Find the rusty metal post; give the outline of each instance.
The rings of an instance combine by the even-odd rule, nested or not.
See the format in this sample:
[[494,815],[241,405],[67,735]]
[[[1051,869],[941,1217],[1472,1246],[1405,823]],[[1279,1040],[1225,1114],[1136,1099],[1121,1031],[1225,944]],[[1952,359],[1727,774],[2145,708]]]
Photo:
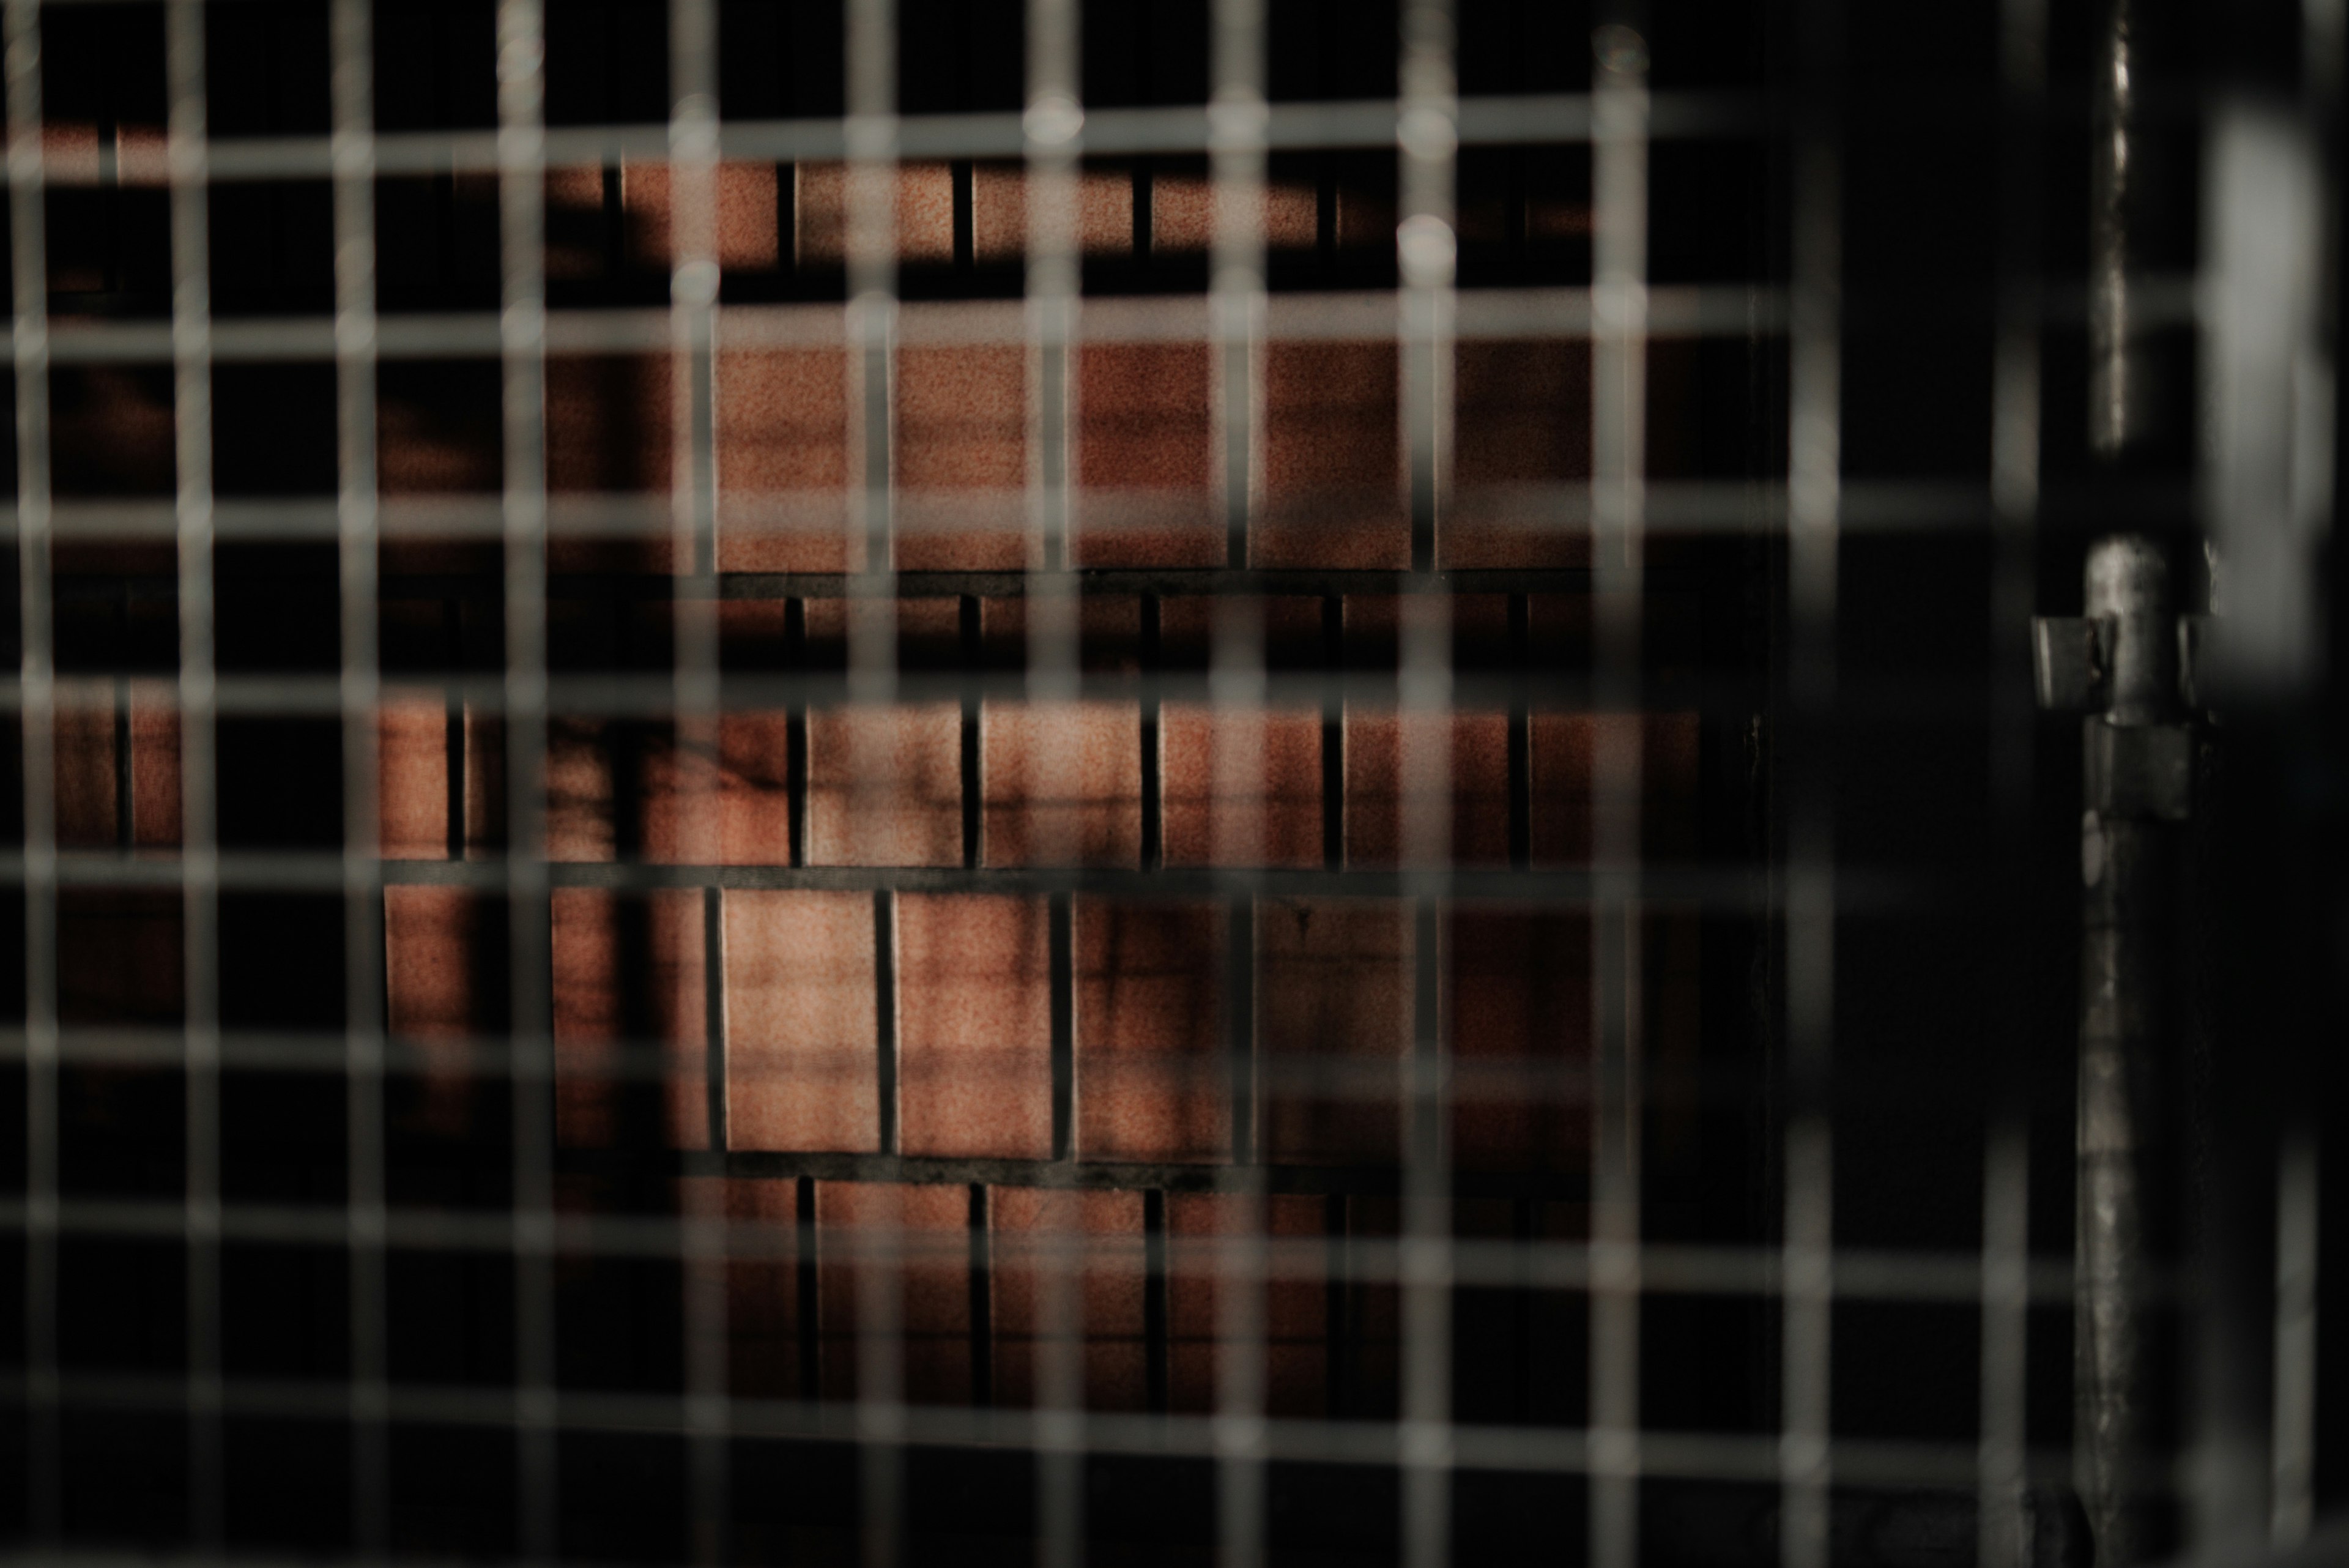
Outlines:
[[2192,734],[2181,717],[2181,676],[2190,664],[2193,623],[2175,614],[2167,560],[2158,543],[2140,535],[2102,539],[2088,554],[2085,617],[2042,619],[2035,628],[2040,702],[2046,707],[2084,711],[2083,920],[2075,1258],[2075,1478],[2103,1566],[2123,1568],[2153,1552],[2138,1475],[2147,1438],[2149,1353],[2146,1303],[2148,1207],[2160,1123],[2169,1008],[2165,1007],[2177,829],[2190,809]]

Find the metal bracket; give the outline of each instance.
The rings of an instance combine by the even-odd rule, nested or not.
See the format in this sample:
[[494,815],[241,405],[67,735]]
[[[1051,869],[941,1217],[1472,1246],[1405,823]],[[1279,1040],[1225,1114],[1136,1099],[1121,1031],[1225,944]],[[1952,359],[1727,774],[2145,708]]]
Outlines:
[[[2054,711],[2103,712],[2110,706],[2109,657],[2116,628],[2110,617],[2038,617],[2033,622],[2034,673],[2037,701],[2041,708]],[[2205,711],[2199,686],[2199,668],[2211,618],[2206,615],[2182,615],[2175,618],[2178,699],[2189,711]]]
[[2061,711],[2101,711],[2108,702],[2106,628],[2102,618],[2073,617],[2040,617],[2033,620],[2033,648],[2037,699],[2041,708]]

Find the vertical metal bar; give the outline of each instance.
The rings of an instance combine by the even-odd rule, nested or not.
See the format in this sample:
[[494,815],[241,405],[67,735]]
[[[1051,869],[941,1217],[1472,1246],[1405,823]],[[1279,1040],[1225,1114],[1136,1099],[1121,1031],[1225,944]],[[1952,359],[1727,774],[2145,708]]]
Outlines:
[[1256,450],[1258,439],[1257,372],[1265,309],[1264,202],[1268,109],[1265,97],[1265,20],[1262,0],[1215,0],[1211,21],[1211,99],[1208,109],[1208,138],[1214,193],[1214,228],[1211,248],[1210,306],[1218,367],[1216,384],[1228,566],[1244,567],[1250,558],[1249,517],[1257,483]]
[[[1070,421],[1078,340],[1078,156],[1081,144],[1080,10],[1074,0],[1028,0],[1024,134],[1027,188],[1026,330],[1031,381],[1029,503],[1032,545],[1026,597],[1028,703],[1046,722],[1030,729],[1035,776],[1046,782],[1072,774],[1077,760],[1061,738],[1074,732],[1050,721],[1053,715],[1078,713],[1080,618],[1070,470]],[[1039,1559],[1044,1568],[1073,1568],[1083,1560],[1083,1330],[1078,1261],[1082,1254],[1079,1201],[1071,1193],[1047,1203],[1036,1252],[1038,1273],[1037,1370]],[[1075,1127],[1073,911],[1070,895],[1050,898],[1053,1158],[1073,1158]],[[1049,863],[1073,864],[1081,855],[1071,817],[1057,810],[1031,820],[1031,851]]]
[[[878,718],[895,693],[895,618],[892,504],[892,374],[896,257],[896,13],[894,0],[845,0],[846,140],[848,157],[848,319],[853,514],[857,538],[849,550],[854,576],[848,610],[849,701]],[[895,1568],[902,1554],[903,1399],[901,1240],[895,1212],[869,1215],[858,1282],[856,1434],[861,1445],[864,1568]],[[876,961],[881,972],[884,1150],[897,1149],[895,952],[891,893],[876,893]],[[854,810],[864,807],[892,761],[882,754],[877,726],[859,722],[849,759]]]
[[1591,921],[1596,1092],[1593,1105],[1590,1324],[1591,1556],[1596,1568],[1632,1568],[1637,1562],[1640,1442],[1640,1174],[1639,1033],[1642,735],[1640,674],[1643,600],[1648,135],[1647,44],[1636,29],[1618,21],[1594,33],[1594,250],[1592,487],[1595,655],[1599,716],[1593,750],[1592,860],[1599,895]]
[[62,1489],[57,1329],[58,1120],[57,915],[55,750],[56,709],[50,564],[51,497],[40,16],[37,0],[7,0],[5,15],[16,453],[21,635],[20,664],[26,909],[26,1263],[24,1304],[27,1536],[36,1550],[55,1547],[61,1526]]
[[[1223,1568],[1257,1568],[1265,1552],[1267,1517],[1266,1345],[1267,1209],[1261,1164],[1263,1130],[1256,1062],[1256,898],[1264,856],[1264,623],[1261,605],[1220,597],[1214,605],[1210,674],[1211,859],[1226,870],[1226,950],[1224,997],[1233,1103],[1234,1158],[1247,1174],[1235,1201],[1236,1225],[1218,1237],[1216,1419],[1218,1560]],[[1252,513],[1258,480],[1260,358],[1265,314],[1266,18],[1263,0],[1215,0],[1210,10],[1208,135],[1213,206],[1209,298],[1227,566],[1249,564]]]
[[1449,481],[1456,241],[1454,230],[1458,112],[1454,9],[1449,0],[1407,0],[1401,16],[1398,137],[1402,216],[1396,236],[1402,286],[1397,324],[1402,358],[1402,421],[1408,472],[1412,575],[1400,606],[1399,775],[1403,888],[1413,924],[1413,1005],[1407,1070],[1402,1253],[1402,1556],[1406,1568],[1437,1568],[1449,1561],[1452,1530],[1452,1188],[1444,965],[1453,830],[1451,603],[1436,571]]
[[169,117],[167,147],[171,202],[178,577],[185,945],[185,1055],[187,1296],[191,1536],[201,1551],[218,1545],[222,1523],[219,1262],[219,1054],[218,972],[219,854],[216,832],[211,367],[204,15],[200,0],[173,0],[165,13]]
[[355,1539],[363,1552],[379,1553],[388,1549],[388,1303],[385,1292],[384,964],[378,746],[380,691],[378,619],[378,533],[377,440],[372,9],[370,0],[336,0],[330,15],[333,187],[336,246],[336,358],[338,411],[338,519],[345,817],[347,1137]]
[[[2126,1568],[2160,1550],[2147,1538],[2147,1431],[2153,1390],[2147,1303],[2148,1207],[2158,1191],[2150,1179],[2160,1145],[2157,1107],[2167,1034],[2159,977],[2172,918],[2165,892],[2175,856],[2168,826],[2116,812],[2091,780],[2085,822],[2075,1248],[2075,1472],[2101,1562]],[[2090,618],[2106,622],[2112,711],[2083,721],[2091,753],[2109,725],[2142,731],[2170,715],[2175,697],[2175,625],[2165,552],[2152,538],[2121,535],[2098,541],[2088,555],[2086,607]]]
[[2209,680],[2196,685],[2224,706],[2228,778],[2265,809],[2224,813],[2225,853],[2212,857],[2231,918],[2220,935],[2219,1042],[2227,1070],[2200,1098],[2209,1152],[2201,1178],[2191,1510],[2194,1553],[2209,1559],[2254,1553],[2275,1529],[2277,1499],[2270,1494],[2282,1457],[2268,1450],[2288,1427],[2273,1401],[2281,1303],[2271,1295],[2287,1262],[2265,1255],[2302,1217],[2269,1212],[2287,1194],[2268,1161],[2299,1135],[2290,1096],[2313,1069],[2312,1020],[2323,1014],[2316,982],[2331,955],[2315,937],[2333,897],[2304,851],[2318,833],[2316,797],[2296,782],[2327,740],[2322,697],[2330,654],[2325,561],[2333,526],[2337,427],[2331,310],[2338,267],[2336,173],[2329,165],[2336,139],[2341,9],[2328,1],[2304,14],[2301,42],[2313,52],[2299,71],[2302,103],[2290,104],[2274,75],[2243,74],[2224,85],[2205,118],[2201,340],[2197,360],[2205,376],[2203,505],[2217,560]]
[[2133,382],[2138,372],[2131,358],[2134,337],[2127,224],[2136,128],[2136,62],[2134,57],[2134,0],[2105,0],[2094,66],[2089,286],[2090,387],[2089,434],[2092,450],[2106,457],[2117,456],[2140,421]]
[[2303,119],[2257,102],[2228,101],[2214,118],[2207,157],[2206,331],[2208,431],[2203,503],[2223,569],[2224,601],[2213,628],[2214,688],[2239,702],[2284,701],[2313,681],[2324,658],[2319,554],[2332,528],[2334,385],[2329,342],[2322,327],[2321,272],[2333,203]]
[[1835,989],[1835,906],[1830,750],[1836,681],[1835,658],[1840,519],[1840,150],[1830,113],[1842,13],[1832,0],[1814,0],[1806,21],[1816,85],[1795,136],[1789,429],[1789,680],[1794,723],[1787,881],[1785,890],[1790,1115],[1785,1127],[1781,1322],[1781,1554],[1786,1568],[1826,1568],[1828,1543],[1830,1336],[1832,1300],[1832,1148],[1827,1093]]
[[543,774],[546,741],[546,590],[543,24],[539,0],[500,0],[497,11],[502,309],[502,514],[510,921],[513,1210],[516,1281],[516,1407],[521,1551],[525,1559],[551,1561],[557,1553],[553,1171],[551,910],[545,850]]
[[[721,742],[715,412],[717,306],[720,281],[717,245],[719,14],[715,0],[669,0],[670,154],[673,462],[671,505],[675,702],[673,738],[679,813],[678,856],[690,864],[713,865],[721,858],[718,818]],[[681,1199],[684,1356],[693,1553],[698,1563],[718,1563],[728,1557],[729,1407],[726,1181],[721,1178],[684,1183]],[[702,897],[702,957],[705,982],[704,1078],[710,1149],[726,1148],[722,924],[719,890],[710,887]]]

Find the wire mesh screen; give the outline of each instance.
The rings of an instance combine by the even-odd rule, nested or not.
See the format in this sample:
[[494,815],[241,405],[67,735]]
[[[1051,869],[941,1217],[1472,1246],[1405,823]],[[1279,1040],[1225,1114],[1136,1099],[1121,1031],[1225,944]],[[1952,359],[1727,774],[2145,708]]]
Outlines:
[[2250,1562],[2303,1542],[2344,1489],[2340,1402],[2319,1395],[2321,1129],[2340,1092],[2329,593],[2339,0],[2209,12],[2133,0],[1885,8],[1797,0],[1615,8],[1516,0],[564,0],[5,2],[16,563],[7,1047],[5,1531],[17,1552],[638,1562],[1875,1565]]

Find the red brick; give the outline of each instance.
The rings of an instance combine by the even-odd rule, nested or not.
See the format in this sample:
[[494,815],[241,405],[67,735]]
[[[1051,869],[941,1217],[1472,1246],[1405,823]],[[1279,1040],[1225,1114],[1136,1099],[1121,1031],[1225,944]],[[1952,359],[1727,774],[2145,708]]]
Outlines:
[[[959,600],[949,597],[899,597],[884,613],[885,624],[893,609],[896,633],[893,657],[899,669],[958,670],[967,662],[962,647]],[[837,596],[804,600],[809,660],[816,668],[843,669],[849,664],[851,601]]]
[[[1205,172],[1162,171],[1153,179],[1153,254],[1201,254],[1209,250],[1216,227],[1216,201],[1211,182]],[[1319,238],[1316,192],[1311,184],[1290,181],[1268,181],[1258,219],[1267,248],[1275,251],[1310,250]]]
[[787,714],[772,711],[726,713],[719,721],[719,769],[717,805],[721,862],[730,865],[789,865],[792,826],[788,785],[789,732]]
[[814,1391],[802,1388],[798,1275],[801,1252],[796,1180],[690,1178],[680,1182],[689,1211],[721,1214],[733,1231],[725,1265],[727,1386],[734,1397],[786,1399],[812,1397]]
[[[730,842],[754,849],[761,834],[788,826],[780,776],[771,788],[711,766],[706,719],[699,722],[702,742],[680,747],[674,728],[663,722],[554,716],[548,721],[547,857],[558,861],[608,861],[616,858],[688,864],[726,863]],[[765,734],[728,716],[720,720],[720,744],[733,756],[749,756],[759,771],[781,773],[781,722],[773,721]]]
[[[1206,1413],[1220,1407],[1219,1361],[1233,1350],[1223,1317],[1222,1293],[1236,1287],[1206,1257],[1184,1258],[1184,1247],[1243,1239],[1253,1227],[1251,1200],[1239,1194],[1174,1194],[1166,1200],[1171,1246],[1168,1282],[1169,1405],[1176,1412]],[[1320,1417],[1327,1408],[1327,1287],[1317,1271],[1292,1251],[1285,1260],[1295,1267],[1276,1271],[1265,1288],[1263,1311],[1267,1412],[1276,1417]],[[1317,1261],[1324,1233],[1323,1199],[1310,1196],[1274,1195],[1263,1199],[1263,1232],[1274,1246],[1302,1247]]]
[[388,1026],[391,1035],[420,1046],[428,1058],[446,1064],[428,1068],[417,1084],[412,1116],[398,1119],[420,1130],[450,1136],[466,1131],[473,1107],[472,1079],[466,1064],[467,1047],[504,1034],[510,1027],[505,905],[462,888],[395,886],[385,888]]
[[1583,913],[1472,908],[1456,909],[1449,920],[1444,964],[1451,1045],[1455,1064],[1453,1119],[1454,1159],[1466,1169],[1580,1169],[1588,1162],[1588,1088],[1566,1081],[1563,1075],[1589,1065],[1591,1039],[1590,925]]
[[604,170],[600,164],[550,166],[544,181],[545,220],[544,272],[549,279],[600,278],[606,275],[607,260],[604,240]]
[[[965,1404],[971,1395],[968,1188],[959,1185],[927,1186],[823,1181],[816,1186],[822,1397],[829,1401],[854,1398],[861,1386],[858,1339],[873,1324],[864,1298],[868,1288],[895,1292],[899,1302],[903,1391],[909,1402],[926,1404]],[[849,1257],[849,1248],[895,1247],[896,1263]],[[874,1288],[865,1284],[866,1271],[876,1271]]]
[[1461,343],[1456,349],[1453,512],[1439,534],[1440,562],[1448,567],[1578,567],[1590,560],[1588,525],[1565,524],[1557,517],[1557,488],[1586,483],[1590,473],[1590,359],[1587,342],[1487,341]]
[[1639,747],[1640,853],[1651,859],[1687,857],[1696,847],[1700,722],[1695,713],[1612,715],[1536,712],[1530,722],[1531,851],[1537,865],[1586,864],[1592,854],[1595,748],[1603,731],[1611,726],[1625,743]]
[[1138,866],[1141,845],[1141,770],[1139,704],[1129,702],[1038,704],[988,702],[982,707],[983,860],[988,867],[1038,865]]
[[[1424,728],[1440,762],[1448,762],[1450,788],[1435,792],[1448,805],[1450,859],[1459,866],[1506,866],[1508,857],[1507,714],[1502,712],[1453,712],[1412,720]],[[1403,860],[1405,796],[1402,777],[1403,718],[1392,711],[1365,711],[1350,705],[1345,715],[1345,850],[1348,865],[1389,867]]]
[[[1511,650],[1509,625],[1510,596],[1503,594],[1451,593],[1436,606],[1442,627],[1435,639],[1444,658],[1454,671],[1506,670],[1516,668],[1518,659]],[[1345,661],[1350,668],[1399,669],[1404,655],[1403,618],[1407,601],[1395,594],[1347,594],[1342,600]],[[1528,626],[1528,656],[1537,666],[1562,640],[1557,625],[1538,624]]]
[[828,348],[724,351],[718,356],[715,426],[719,512],[719,562],[728,571],[843,571],[857,563],[847,540],[849,467],[848,361],[843,349]]
[[1269,566],[1364,568],[1401,568],[1410,565],[1410,537],[1399,430],[1399,361],[1392,343],[1274,343],[1266,349],[1263,373],[1263,511],[1250,546],[1255,564]]
[[1050,947],[1046,900],[999,896],[903,894],[896,897],[897,1002],[901,1148],[908,1155],[1044,1158],[1051,1155]]
[[1215,229],[1215,200],[1212,185],[1204,170],[1197,171],[1160,171],[1152,181],[1152,254],[1205,254],[1211,245]]
[[1231,1154],[1230,1093],[1223,1029],[1226,922],[1217,905],[1109,902],[1083,898],[1075,904],[1077,1153],[1084,1159],[1223,1161]]
[[809,714],[809,863],[818,865],[886,866],[954,866],[961,864],[960,712],[954,703],[939,703],[887,708],[818,709]]
[[545,768],[547,858],[559,861],[610,861],[618,857],[622,811],[639,816],[650,814],[641,790],[624,790],[618,783],[615,749],[624,743],[620,722],[602,718],[552,716],[548,721],[548,752]]
[[[1402,1066],[1411,1038],[1413,940],[1408,909],[1402,904],[1355,900],[1264,900],[1257,906],[1257,1048],[1266,1081],[1262,1132],[1270,1158],[1350,1162],[1393,1160],[1400,1156]],[[1325,1090],[1310,1086],[1323,1075],[1330,1081]]]
[[1136,1192],[998,1188],[989,1192],[991,1313],[994,1402],[1009,1407],[1033,1407],[1045,1392],[1046,1357],[1053,1352],[1046,1292],[1055,1287],[1046,1272],[1057,1264],[1073,1268],[1068,1329],[1078,1342],[1082,1405],[1089,1409],[1133,1411],[1144,1407],[1147,1390],[1143,1296],[1145,1270],[1143,1194]]
[[116,846],[119,806],[116,784],[117,752],[113,702],[94,690],[72,692],[60,686],[54,724],[54,805],[57,845],[61,849],[111,849]]
[[1216,471],[1211,348],[1204,343],[1084,344],[1075,360],[1074,473],[1078,564],[1088,566],[1212,566],[1224,565],[1226,550],[1226,528],[1215,481]]
[[134,846],[140,849],[179,847],[182,837],[181,722],[175,692],[166,681],[132,681],[129,722],[131,749]]
[[[982,162],[975,165],[973,182],[973,257],[981,264],[1019,261],[1028,254],[1030,215],[1026,169],[1017,163]],[[1133,177],[1130,170],[1086,167],[1077,172],[1071,241],[1085,256],[1129,255],[1133,245]]]
[[729,1142],[733,1148],[874,1153],[879,1147],[874,896],[860,892],[729,890],[724,897]]
[[665,509],[674,483],[670,361],[667,355],[549,356],[545,367],[546,484],[551,494],[626,496],[661,508],[655,519],[625,535],[576,534],[565,538],[559,524],[551,524],[546,562],[551,572],[660,572],[668,570],[674,551]]
[[788,668],[792,662],[788,629],[790,601],[781,599],[721,601],[716,607],[720,670],[729,672],[768,673]]
[[[1139,669],[1141,616],[1138,597],[1086,593],[1076,601],[1078,667],[1084,672],[1133,672]],[[990,668],[1025,670],[1040,655],[1030,637],[1028,602],[1023,596],[981,597],[981,658]],[[954,663],[963,662],[957,651]]]
[[[726,271],[773,271],[778,263],[777,167],[774,163],[720,162],[715,171],[713,244],[718,263]],[[670,171],[665,161],[629,160],[623,163],[621,182],[628,260],[636,266],[666,270],[674,265],[674,192]]]
[[1318,867],[1322,863],[1321,716],[1312,710],[1244,711],[1169,702],[1162,711],[1160,735],[1164,855],[1168,866],[1242,865]]
[[1373,161],[1368,169],[1358,167],[1342,172],[1336,188],[1335,238],[1340,252],[1393,252],[1397,224],[1397,213],[1392,160],[1388,160],[1382,180]]
[[[622,895],[598,889],[560,888],[552,893],[553,1015],[556,1071],[556,1131],[559,1143],[577,1147],[709,1147],[702,897],[698,888]],[[661,1078],[647,1083],[640,1075],[648,1055],[666,1064]]]
[[500,849],[506,846],[508,820],[507,746],[503,717],[468,705],[463,717],[466,840],[469,857],[478,857],[478,852]]
[[1019,569],[1028,566],[1027,354],[1017,346],[905,348],[897,354],[895,376],[895,565],[902,569]]
[[1161,649],[1164,664],[1172,669],[1207,669],[1214,661],[1220,621],[1225,626],[1254,627],[1261,640],[1263,660],[1268,669],[1318,668],[1325,652],[1324,602],[1320,597],[1298,595],[1185,596],[1165,597],[1161,603]]
[[448,715],[444,702],[418,699],[387,699],[378,709],[378,742],[379,837],[382,856],[398,859],[445,859],[448,856]]
[[[953,260],[953,204],[950,164],[907,162],[897,165],[895,195],[895,254],[902,264],[946,264]],[[839,163],[802,162],[795,165],[794,194],[796,261],[802,267],[840,266],[846,259],[849,240],[848,170]]]

